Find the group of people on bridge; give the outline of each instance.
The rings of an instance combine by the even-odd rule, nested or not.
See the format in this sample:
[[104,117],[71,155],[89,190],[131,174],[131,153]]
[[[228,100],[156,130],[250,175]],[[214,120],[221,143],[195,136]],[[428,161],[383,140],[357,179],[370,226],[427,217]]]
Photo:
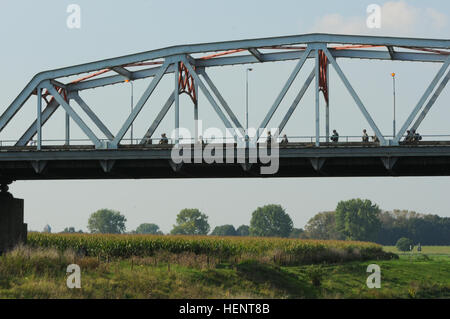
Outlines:
[[[333,133],[331,137],[330,136],[331,141],[335,143],[339,141],[339,135],[337,131],[333,129]],[[369,136],[366,129],[363,129],[362,136],[362,142],[367,143],[369,142]],[[370,138],[372,138],[372,142],[377,143],[375,142],[379,142],[379,138],[375,135],[374,135]]]
[[[409,129],[405,138],[405,142],[417,142],[421,140],[422,140],[422,136],[414,130],[409,131]],[[363,143],[368,143],[369,141],[369,136],[366,129],[363,129],[362,140]],[[335,143],[339,141],[339,135],[337,131],[333,129],[333,134],[330,138],[332,142],[336,142]],[[372,142],[379,142],[379,138],[375,135],[373,135],[372,138]]]
[[[410,131],[408,130],[406,135],[405,142],[417,142],[422,140],[422,136],[414,130]],[[331,135],[330,139],[333,143],[337,143],[339,140],[339,136],[338,132],[334,128],[332,136]],[[369,143],[369,136],[366,129],[363,129],[362,134],[362,143]],[[161,138],[159,142],[160,145],[164,145],[169,143],[166,133],[162,133]],[[284,134],[280,143],[281,145],[285,145],[289,143],[289,141],[286,134]],[[270,145],[272,142],[272,136],[270,130],[267,133],[266,143]],[[379,138],[375,135],[371,136],[372,142],[376,143],[379,142]],[[198,140],[203,142],[201,135]]]

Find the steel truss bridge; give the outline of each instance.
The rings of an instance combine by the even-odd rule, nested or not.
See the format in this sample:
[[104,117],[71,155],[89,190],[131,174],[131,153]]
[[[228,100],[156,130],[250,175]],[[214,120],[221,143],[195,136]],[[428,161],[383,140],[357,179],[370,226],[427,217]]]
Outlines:
[[[450,74],[450,40],[320,34],[303,35],[175,46],[43,72],[36,74],[0,117],[0,132],[4,130],[29,98],[36,97],[36,117],[29,127],[13,144],[0,146],[0,183],[5,184],[15,180],[48,179],[164,178],[223,177],[352,176],[403,176],[450,175],[450,141],[424,141],[408,144],[404,141],[406,130],[417,130],[448,82]],[[207,107],[212,107],[223,123],[237,138],[245,136],[245,129],[207,72],[209,68],[257,63],[288,61],[294,59],[297,63],[258,128],[266,128],[289,90],[296,90],[298,93],[278,127],[282,131],[308,88],[314,81],[315,99],[315,134],[311,141],[289,143],[279,147],[280,168],[275,175],[260,175],[260,163],[243,162],[208,164],[204,163],[176,165],[171,159],[170,151],[173,145],[157,145],[148,143],[173,104],[175,109],[174,128],[179,128],[179,94],[188,94],[192,100],[195,121],[199,120],[197,95],[200,89],[208,101]],[[387,137],[380,130],[337,62],[338,59],[353,59],[439,63],[440,68],[395,136]],[[329,120],[329,70],[331,64],[380,143],[343,142],[330,143]],[[117,133],[113,134],[80,95],[81,91],[137,80],[152,77],[148,86]],[[152,120],[146,133],[137,144],[126,143],[125,135],[132,125],[164,76],[173,75],[174,87],[156,117]],[[66,113],[65,145],[43,145],[42,128],[59,107]],[[89,140],[85,145],[72,145],[69,135],[69,117],[82,130]],[[307,60],[314,59],[315,64],[303,85],[299,88],[291,86]],[[320,93],[325,99],[326,129],[321,140],[319,124]],[[70,104],[76,102],[103,135],[99,137]],[[75,80],[64,81],[73,76],[80,76]],[[180,138],[177,134],[173,143],[177,144]]]

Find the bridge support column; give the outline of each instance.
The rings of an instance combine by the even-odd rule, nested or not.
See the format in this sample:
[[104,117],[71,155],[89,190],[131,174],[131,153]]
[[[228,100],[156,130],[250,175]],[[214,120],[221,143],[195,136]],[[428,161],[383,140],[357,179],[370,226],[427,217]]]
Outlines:
[[27,224],[24,223],[24,203],[23,199],[16,199],[9,193],[7,183],[1,184],[0,201],[0,255],[13,248],[20,243],[26,243],[27,233]]

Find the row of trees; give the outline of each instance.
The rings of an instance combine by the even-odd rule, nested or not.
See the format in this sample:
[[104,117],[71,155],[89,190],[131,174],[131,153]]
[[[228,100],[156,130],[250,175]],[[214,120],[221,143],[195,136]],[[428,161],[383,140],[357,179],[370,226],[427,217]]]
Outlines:
[[303,238],[326,239],[336,239],[340,240],[345,239],[373,241],[385,245],[395,245],[399,238],[407,238],[411,240],[415,243],[420,243],[423,245],[450,245],[450,218],[446,217],[440,217],[436,215],[427,215],[405,210],[383,211],[369,200],[353,199],[348,201],[343,201],[338,204],[335,211],[323,212],[317,214],[309,220],[302,235]]
[[[436,215],[425,215],[403,210],[395,210],[391,212],[382,211],[377,205],[366,199],[352,199],[339,202],[335,211],[321,212],[310,219],[304,229],[294,228],[292,220],[281,206],[272,204],[257,208],[252,214],[249,225],[242,225],[237,228],[230,224],[218,226],[211,231],[207,216],[197,209],[184,209],[177,215],[176,223],[170,233],[188,235],[245,236],[280,237],[373,241],[385,245],[395,245],[399,238],[405,237],[423,245],[450,245],[450,218],[443,218]],[[102,209],[89,216],[88,228],[91,233],[125,233],[125,226],[126,218],[117,211]],[[144,223],[130,233],[143,234],[163,234],[158,225],[150,223]],[[68,228],[65,232],[75,232],[74,228]]]
[[[257,208],[253,213],[251,218],[250,225],[241,225],[237,229],[232,225],[224,225],[215,227],[210,235],[223,236],[259,236],[282,237],[288,237],[292,234],[297,235],[303,231],[299,229],[294,229],[292,220],[281,206],[272,204]],[[191,235],[205,235],[209,234],[211,229],[208,220],[208,216],[202,213],[197,209],[183,209],[177,216],[176,223],[170,233],[172,234]],[[91,233],[125,233],[125,229],[126,218],[117,211],[106,209],[101,209],[91,215],[88,221],[88,228]],[[130,233],[139,234],[163,234],[158,225],[151,223],[144,223]],[[71,228],[66,228],[64,232],[76,232],[72,226]]]

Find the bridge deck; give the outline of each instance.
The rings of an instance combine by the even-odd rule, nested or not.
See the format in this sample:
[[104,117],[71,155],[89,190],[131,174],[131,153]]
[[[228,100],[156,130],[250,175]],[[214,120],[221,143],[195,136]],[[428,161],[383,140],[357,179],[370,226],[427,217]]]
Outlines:
[[450,142],[438,141],[440,142],[423,142],[393,146],[380,146],[374,143],[323,143],[319,148],[310,143],[290,143],[279,147],[279,168],[276,174],[265,175],[261,174],[260,168],[271,164],[254,163],[250,165],[237,162],[237,150],[234,146],[234,163],[185,163],[176,166],[171,159],[172,145],[123,145],[116,149],[95,149],[89,145],[46,146],[39,152],[34,146],[0,148],[0,181],[68,179],[128,179],[151,178],[211,178],[256,177],[315,177],[386,176],[450,176]]

